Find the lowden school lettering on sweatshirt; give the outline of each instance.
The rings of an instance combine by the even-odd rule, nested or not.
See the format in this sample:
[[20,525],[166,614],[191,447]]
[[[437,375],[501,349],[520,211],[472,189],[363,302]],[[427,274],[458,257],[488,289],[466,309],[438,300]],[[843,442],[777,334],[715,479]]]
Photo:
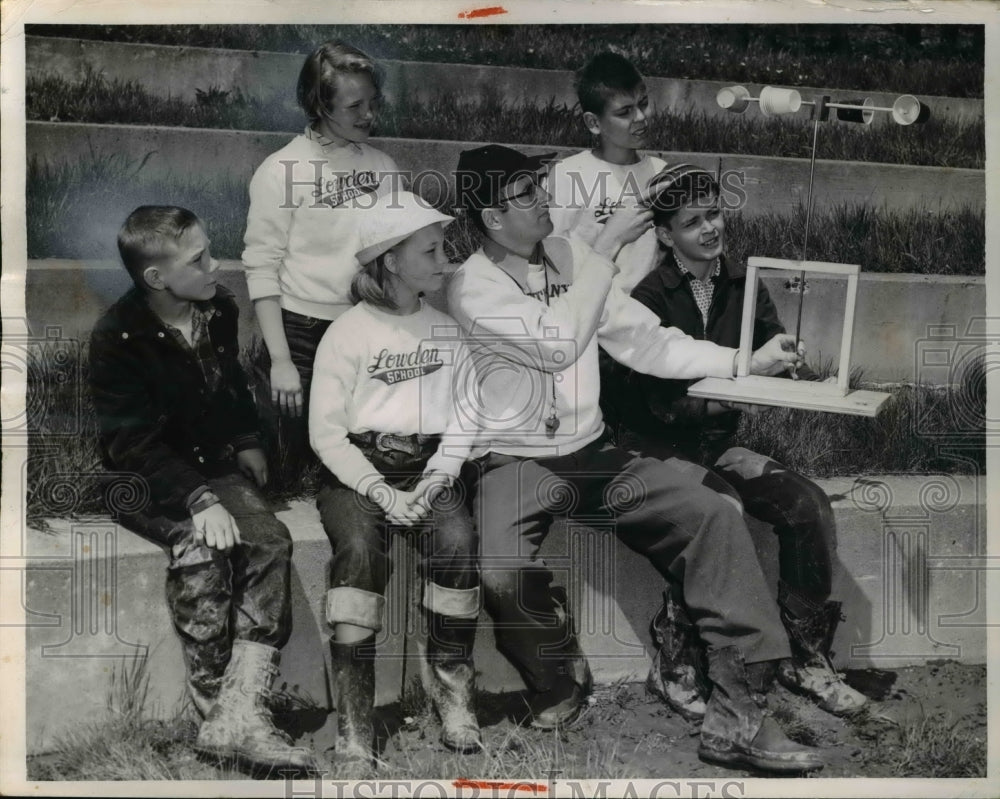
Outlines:
[[437,348],[424,349],[421,344],[415,351],[399,353],[391,353],[387,348],[383,348],[373,359],[367,368],[368,373],[372,379],[380,380],[390,385],[421,377],[439,370],[445,364]]
[[319,203],[335,208],[365,194],[373,193],[378,189],[379,183],[378,176],[375,171],[369,170],[362,171],[354,170],[350,173],[338,173],[331,179],[317,179],[313,193]]

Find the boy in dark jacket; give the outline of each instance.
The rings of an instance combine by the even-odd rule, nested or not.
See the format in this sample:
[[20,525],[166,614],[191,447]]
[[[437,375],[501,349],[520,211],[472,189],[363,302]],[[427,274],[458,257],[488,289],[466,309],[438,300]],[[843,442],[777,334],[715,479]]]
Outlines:
[[[764,408],[687,396],[689,381],[659,379],[614,368],[605,358],[601,400],[608,414],[616,419],[621,446],[665,459],[680,458],[700,463],[727,482],[749,514],[772,525],[779,540],[779,604],[794,656],[779,663],[777,678],[788,687],[809,696],[827,711],[843,715],[859,709],[867,699],[844,682],[830,662],[829,647],[840,616],[840,603],[829,601],[832,578],[832,551],[835,546],[835,521],[827,496],[817,485],[765,455],[732,445],[741,411],[756,412]],[[745,268],[724,258],[724,225],[718,184],[709,172],[683,163],[661,171],[650,183],[654,228],[662,250],[658,267],[637,284],[631,295],[656,313],[662,324],[723,346],[738,347],[746,280]],[[765,287],[758,288],[753,335],[753,347],[785,331]],[[796,373],[801,379],[816,379],[804,365]],[[672,607],[664,616],[676,616],[683,612]],[[655,687],[659,675],[652,674],[651,686]]]
[[266,704],[283,645],[291,632],[289,566],[291,543],[286,526],[276,519],[258,490],[268,481],[267,464],[258,439],[256,411],[244,372],[237,359],[237,307],[232,294],[214,281],[218,262],[211,257],[208,238],[197,216],[184,208],[143,205],[128,217],[117,238],[122,261],[135,284],[96,324],[90,341],[90,384],[99,423],[102,458],[106,469],[134,473],[142,481],[148,501],[138,512],[118,515],[122,525],[163,547],[170,557],[165,588],[169,609],[182,644],[191,696],[203,719],[196,745],[200,751],[265,767],[311,768],[312,755],[275,728]]

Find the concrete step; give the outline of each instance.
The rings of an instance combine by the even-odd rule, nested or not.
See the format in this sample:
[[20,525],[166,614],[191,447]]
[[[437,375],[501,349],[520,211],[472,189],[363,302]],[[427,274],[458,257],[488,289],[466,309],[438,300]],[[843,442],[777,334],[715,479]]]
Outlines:
[[[931,368],[924,361],[924,350],[936,341],[956,345],[965,338],[972,342],[980,340],[972,325],[985,316],[985,277],[863,273],[860,278],[851,365],[863,369],[866,381],[943,383],[956,379],[949,368]],[[49,334],[68,341],[85,341],[95,321],[130,285],[128,276],[117,261],[30,260],[25,275],[27,319],[25,334],[39,340]],[[844,307],[844,280],[810,278],[804,301],[802,334],[814,363],[839,359]],[[222,282],[235,292],[241,310],[240,333],[244,346],[259,335],[239,261],[224,261],[220,273]],[[787,287],[785,275],[763,279],[786,325],[793,326],[797,315],[799,294]],[[443,296],[431,298],[432,302],[446,311]]]
[[[985,478],[932,476],[843,478],[819,481],[833,503],[839,530],[833,597],[843,601],[845,619],[834,640],[837,666],[894,668],[944,658],[979,664],[986,660],[986,572],[996,565],[986,555]],[[111,671],[128,665],[137,655],[148,654],[151,710],[166,717],[176,709],[184,693],[184,668],[164,600],[165,555],[157,548],[105,519],[53,521],[49,532],[28,528],[7,540],[4,552],[9,578],[21,580],[26,647],[27,752],[51,749],[60,734],[103,712]],[[599,684],[644,678],[649,666],[648,624],[660,602],[664,581],[648,562],[619,543],[611,530],[558,522],[542,548],[543,557],[569,595],[583,647]],[[294,540],[292,587],[294,632],[284,651],[278,686],[327,708],[331,703],[326,681],[328,631],[322,614],[329,546],[312,502],[295,502],[277,513],[290,529]],[[379,703],[391,702],[419,671],[418,645],[424,633],[416,605],[419,588],[410,547],[397,537],[391,550],[396,566],[388,593],[386,628],[378,643],[377,690]],[[519,690],[523,685],[509,661],[497,655],[488,618],[484,616],[475,647],[480,686],[486,691]],[[772,585],[776,582],[776,540],[768,528],[754,522],[752,529],[761,561]]]
[[[297,114],[294,91],[304,55],[141,44],[26,36],[26,73],[37,76],[57,75],[68,80],[81,80],[89,69],[109,79],[139,83],[155,94],[196,101],[198,90],[238,91],[267,105]],[[402,98],[423,103],[445,95],[458,103],[476,101],[487,92],[498,93],[513,105],[530,104],[541,108],[550,102],[572,108],[577,104],[572,71],[459,64],[385,60],[379,62],[386,72],[385,95],[390,102]],[[649,76],[645,79],[655,109],[678,114],[693,112],[721,118],[731,116],[716,103],[717,90],[732,83],[688,80]],[[983,100],[929,96],[921,96],[936,118],[968,121],[983,120]],[[831,88],[798,87],[804,99],[826,94],[842,101],[868,96],[879,107],[890,107],[899,94]],[[764,84],[746,83],[753,97]],[[887,115],[877,114],[877,124],[893,124]]]
[[[113,176],[116,163],[123,182],[172,180],[182,185],[198,185],[215,180],[247,181],[264,158],[287,143],[294,134],[144,126],[71,123],[28,122],[26,126],[26,156],[43,164],[84,167],[90,163],[106,161]],[[985,208],[985,172],[981,170],[817,160],[813,204],[817,212],[846,204],[903,211],[915,209],[941,213],[962,208]],[[656,152],[669,163],[691,162],[720,175],[726,209],[741,209],[749,216],[767,213],[792,215],[805,205],[810,171],[809,160],[706,153]],[[377,138],[372,143],[389,154],[410,177],[411,185],[432,202],[453,194],[453,175],[460,151],[482,145],[478,142]],[[528,154],[557,152],[560,158],[578,151],[574,148],[511,144]]]

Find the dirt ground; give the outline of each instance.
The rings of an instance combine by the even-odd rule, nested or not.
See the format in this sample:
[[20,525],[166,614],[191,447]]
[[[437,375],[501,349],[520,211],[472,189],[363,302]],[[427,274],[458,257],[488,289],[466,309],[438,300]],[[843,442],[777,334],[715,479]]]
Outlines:
[[[561,733],[535,731],[517,722],[524,718],[525,702],[522,694],[480,695],[477,709],[486,745],[485,753],[462,756],[447,751],[438,741],[439,728],[417,690],[407,703],[378,708],[381,760],[377,780],[530,780],[536,782],[579,779],[606,780],[700,778],[733,779],[768,776],[706,764],[697,757],[698,728],[672,713],[638,683],[598,687],[579,721]],[[880,698],[862,715],[847,721],[822,712],[807,700],[776,687],[769,702],[772,712],[792,738],[821,748],[827,766],[809,777],[983,777],[986,771],[986,667],[944,661],[892,671],[849,672],[849,682]],[[226,764],[205,762],[192,749],[198,725],[191,709],[173,720],[133,722],[122,731],[112,726],[84,728],[64,750],[28,757],[28,778],[35,780],[144,780],[155,779],[248,780],[252,776]],[[316,709],[298,719],[298,743],[311,746],[319,757],[325,780],[338,780],[327,750],[334,742],[337,715]],[[255,774],[257,778],[281,779],[281,775]],[[289,716],[281,724],[291,730]]]
[[[520,695],[481,698],[479,712],[488,754],[459,757],[447,753],[437,740],[438,728],[421,716],[401,725],[384,743],[380,773],[387,778],[477,777],[502,767],[505,749],[510,767],[528,766],[529,770],[507,772],[510,777],[544,777],[548,770],[558,771],[563,777],[626,778],[767,776],[703,763],[697,756],[698,728],[675,714],[647,692],[641,683],[598,688],[582,718],[562,734],[536,732],[515,724],[524,700]],[[791,738],[822,748],[826,763],[820,777],[985,776],[986,716],[986,666],[968,666],[948,661],[884,672],[851,672],[848,679],[869,694],[881,696],[864,716],[850,722],[825,713],[809,701],[776,686],[770,708]],[[334,725],[330,722],[310,738],[318,753],[332,744]],[[389,729],[402,722],[399,708],[385,708],[383,717]]]

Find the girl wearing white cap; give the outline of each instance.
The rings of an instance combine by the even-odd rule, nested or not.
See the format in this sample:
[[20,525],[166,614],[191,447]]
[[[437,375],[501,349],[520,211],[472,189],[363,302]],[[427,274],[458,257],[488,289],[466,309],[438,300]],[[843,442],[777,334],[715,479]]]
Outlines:
[[363,778],[372,768],[375,636],[382,628],[384,593],[392,566],[388,557],[389,527],[410,528],[421,533],[424,603],[429,623],[427,657],[431,697],[442,721],[442,743],[464,753],[483,747],[472,706],[474,675],[471,655],[479,606],[478,544],[458,477],[470,451],[475,430],[456,400],[463,395],[459,381],[469,364],[455,321],[428,305],[420,295],[441,289],[447,262],[443,252],[443,228],[453,219],[426,206],[422,199],[406,191],[385,195],[359,214],[359,261],[363,266],[351,285],[355,305],[330,325],[317,350],[309,416],[310,442],[326,468],[317,503],[333,552],[325,616],[334,630],[330,640],[335,694],[338,698],[338,734],[333,756],[341,777]]

